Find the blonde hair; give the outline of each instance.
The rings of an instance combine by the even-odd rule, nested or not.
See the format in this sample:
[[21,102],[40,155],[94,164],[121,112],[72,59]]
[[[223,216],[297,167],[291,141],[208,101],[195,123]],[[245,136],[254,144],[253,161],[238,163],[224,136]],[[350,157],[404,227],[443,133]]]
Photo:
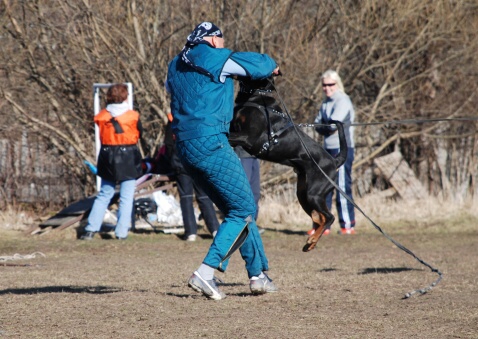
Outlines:
[[345,93],[344,87],[341,79],[339,75],[336,71],[329,69],[323,73],[321,77],[321,81],[322,81],[326,78],[329,78],[333,80],[336,84],[338,88],[341,92]]

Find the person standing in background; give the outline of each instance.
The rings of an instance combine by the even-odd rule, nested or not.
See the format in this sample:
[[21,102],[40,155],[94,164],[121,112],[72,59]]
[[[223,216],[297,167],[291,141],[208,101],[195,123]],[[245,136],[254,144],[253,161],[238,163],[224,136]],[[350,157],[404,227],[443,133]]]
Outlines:
[[171,114],[168,114],[169,123],[166,125],[165,136],[166,154],[169,160],[170,167],[176,178],[176,182],[180,199],[180,204],[185,231],[184,240],[189,241],[195,241],[197,237],[197,231],[198,227],[193,204],[194,194],[196,195],[196,200],[201,213],[208,230],[214,238],[219,227],[219,223],[213,203],[201,187],[201,186],[194,182],[193,178],[188,174],[177,155],[175,141],[175,137],[173,133],[171,124],[173,119]]
[[[329,125],[331,120],[341,121],[344,125],[346,138],[348,149],[348,154],[346,162],[339,168],[336,180],[337,185],[343,190],[352,201],[352,167],[354,159],[355,148],[354,143],[354,127],[350,125],[354,122],[355,113],[352,102],[349,97],[345,92],[342,81],[338,73],[333,70],[326,70],[321,77],[324,98],[314,123],[323,125],[316,127],[316,131],[324,137],[324,147],[327,152],[335,157],[339,152],[340,144],[336,125]],[[327,205],[330,211],[334,191],[336,195],[335,200],[339,219],[340,227],[339,234],[355,234],[355,213],[353,204],[350,202],[337,190],[333,190],[326,198]],[[329,234],[331,229],[325,229],[324,235]]]
[[142,175],[142,158],[137,143],[143,131],[139,113],[130,109],[127,101],[128,95],[128,87],[123,84],[115,84],[108,89],[106,96],[106,107],[95,116],[94,122],[98,125],[101,145],[97,163],[97,175],[101,177],[101,187],[92,207],[84,233],[79,239],[84,240],[92,240],[95,233],[100,231],[104,216],[111,200],[115,193],[115,187],[118,182],[120,186],[120,196],[117,223],[115,230],[116,239],[125,240],[131,226],[134,195],[136,184],[136,179]]
[[[239,158],[244,169],[253,193],[254,198],[256,205],[256,209],[255,220],[257,221],[259,213],[259,201],[261,196],[260,189],[260,161],[256,157],[251,155],[240,146],[235,146],[234,151]],[[261,235],[264,231],[264,229],[259,227],[259,232]]]

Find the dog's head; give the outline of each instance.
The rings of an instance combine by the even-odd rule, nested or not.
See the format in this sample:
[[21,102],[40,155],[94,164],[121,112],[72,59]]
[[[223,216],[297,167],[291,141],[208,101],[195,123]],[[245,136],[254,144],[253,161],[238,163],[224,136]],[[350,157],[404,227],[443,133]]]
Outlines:
[[248,93],[252,94],[254,91],[258,90],[268,92],[272,91],[274,88],[274,80],[273,76],[270,76],[270,77],[262,79],[254,80],[248,77],[244,77],[238,78],[240,86],[240,92],[243,93]]
[[230,135],[229,140],[232,145],[240,145],[251,154],[258,154],[262,149],[264,144],[269,141],[268,134],[268,129],[278,121],[279,125],[285,120],[280,116],[276,114],[269,115],[269,109],[279,111],[279,104],[274,94],[275,91],[273,75],[267,78],[256,80],[248,78],[237,79],[240,84],[240,90],[235,101],[234,116],[230,126]]

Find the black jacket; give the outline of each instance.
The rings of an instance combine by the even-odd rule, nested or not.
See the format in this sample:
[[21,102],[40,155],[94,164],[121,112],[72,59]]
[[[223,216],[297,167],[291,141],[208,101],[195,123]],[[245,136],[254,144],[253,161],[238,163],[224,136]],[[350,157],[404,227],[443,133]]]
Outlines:
[[164,142],[166,147],[166,154],[169,162],[170,170],[175,174],[187,174],[181,161],[177,154],[175,138],[172,129],[172,125],[169,121],[167,125],[166,125]]
[[102,146],[98,158],[98,176],[106,180],[113,181],[122,181],[136,179],[142,175],[141,160],[142,158],[138,148],[136,145],[127,145],[123,146]]

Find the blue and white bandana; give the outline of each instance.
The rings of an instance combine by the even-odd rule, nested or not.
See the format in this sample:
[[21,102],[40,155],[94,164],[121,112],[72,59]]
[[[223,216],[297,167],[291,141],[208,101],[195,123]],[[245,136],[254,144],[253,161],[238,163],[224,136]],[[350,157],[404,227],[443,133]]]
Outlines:
[[212,36],[223,37],[222,31],[215,25],[210,22],[202,22],[187,36],[187,41],[180,54],[183,61],[198,71],[211,77],[212,79],[212,75],[209,72],[202,68],[196,65],[189,60],[187,55],[191,50],[195,46],[199,44],[206,44],[211,46],[210,43],[203,39],[205,37]]
[[209,36],[214,36],[223,37],[223,35],[221,31],[217,26],[210,22],[204,22],[200,24],[188,35],[187,40],[186,46],[187,45],[189,44],[194,45],[202,42],[204,37]]

